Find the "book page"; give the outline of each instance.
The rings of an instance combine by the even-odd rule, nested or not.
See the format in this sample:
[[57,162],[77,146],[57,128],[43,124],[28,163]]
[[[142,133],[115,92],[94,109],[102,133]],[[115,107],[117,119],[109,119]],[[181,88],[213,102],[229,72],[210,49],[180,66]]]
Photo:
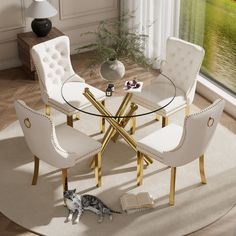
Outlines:
[[148,192],[141,192],[143,193],[139,193],[137,196],[137,199],[139,207],[152,207],[154,206],[154,202],[152,198],[151,197]]
[[132,194],[126,194],[122,196],[120,200],[121,200],[122,209],[124,210],[136,208],[139,208],[139,205],[138,204],[136,195]]

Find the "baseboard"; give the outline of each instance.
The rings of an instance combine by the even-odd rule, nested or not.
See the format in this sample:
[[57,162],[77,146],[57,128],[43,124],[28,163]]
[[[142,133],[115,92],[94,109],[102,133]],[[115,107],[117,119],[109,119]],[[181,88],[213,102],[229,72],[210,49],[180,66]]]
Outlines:
[[8,69],[17,67],[22,66],[22,64],[19,58],[11,58],[13,59],[8,59],[0,61],[0,70]]
[[200,75],[198,78],[197,88],[197,92],[202,96],[213,102],[215,100],[218,98],[223,98],[225,101],[225,108],[224,110],[230,115],[235,118],[236,118],[236,97],[218,86],[207,79]]

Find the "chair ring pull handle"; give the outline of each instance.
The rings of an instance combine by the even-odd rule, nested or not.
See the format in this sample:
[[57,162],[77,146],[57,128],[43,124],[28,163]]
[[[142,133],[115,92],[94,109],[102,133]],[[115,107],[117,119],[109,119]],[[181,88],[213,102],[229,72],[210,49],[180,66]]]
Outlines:
[[214,123],[214,118],[210,117],[209,118],[207,124],[208,127],[211,127]]
[[32,127],[31,126],[31,123],[29,119],[30,118],[25,118],[24,121],[25,126],[28,128]]

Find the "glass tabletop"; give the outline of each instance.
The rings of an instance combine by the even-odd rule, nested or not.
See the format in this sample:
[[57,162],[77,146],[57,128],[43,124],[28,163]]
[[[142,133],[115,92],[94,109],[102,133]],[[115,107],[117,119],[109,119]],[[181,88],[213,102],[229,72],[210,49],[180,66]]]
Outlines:
[[[158,112],[171,104],[176,96],[176,88],[174,82],[170,80],[167,76],[160,74],[150,78],[139,76],[134,76],[131,81],[124,78],[119,80],[106,80],[101,78],[97,78],[83,82],[76,82],[69,78],[63,84],[61,88],[61,94],[64,101],[67,105],[76,110],[93,116],[116,118],[135,117],[144,116],[149,114]],[[131,103],[137,101],[138,107],[140,103],[148,103],[149,110],[138,108],[133,114],[125,113],[125,112],[120,115],[116,113],[122,103],[123,98],[127,98],[127,93]],[[102,114],[93,106],[89,106],[90,102],[83,94],[86,87],[88,87],[90,92],[95,95],[96,100],[101,101],[101,97],[106,93],[105,102],[105,108],[109,111],[109,115]],[[71,90],[78,91],[77,97],[73,97],[75,93],[71,93]]]

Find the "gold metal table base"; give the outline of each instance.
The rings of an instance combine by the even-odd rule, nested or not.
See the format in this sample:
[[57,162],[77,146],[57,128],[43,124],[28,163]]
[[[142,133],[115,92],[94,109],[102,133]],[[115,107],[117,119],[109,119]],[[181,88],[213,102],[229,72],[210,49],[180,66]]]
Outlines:
[[[85,88],[83,95],[88,99],[107,121],[110,125],[104,136],[103,140],[102,141],[102,148],[101,153],[103,153],[105,149],[105,148],[113,136],[114,136],[115,139],[117,137],[116,133],[117,133],[123,137],[126,142],[130,145],[135,152],[137,152],[136,146],[137,148],[137,146],[136,142],[131,135],[130,136],[126,130],[125,130],[123,126],[125,126],[128,122],[129,121],[128,117],[120,118],[114,118],[117,116],[122,116],[132,96],[132,94],[131,93],[127,93],[122,102],[115,116],[112,115],[101,102],[97,101],[93,95],[89,90],[89,88]],[[137,109],[137,105],[131,104],[131,106],[130,111],[126,114],[131,114],[131,116],[136,109]],[[151,164],[153,161],[149,157],[145,156],[144,159],[147,164]],[[94,165],[94,163],[91,164]]]
[[[131,118],[131,117],[135,112],[138,108],[138,105],[137,105],[133,103],[131,103],[130,108],[130,109],[122,119],[120,119],[119,123],[121,127],[125,128],[125,127],[128,123]],[[115,143],[116,142],[119,136],[119,133],[117,132],[113,135],[112,139]]]

